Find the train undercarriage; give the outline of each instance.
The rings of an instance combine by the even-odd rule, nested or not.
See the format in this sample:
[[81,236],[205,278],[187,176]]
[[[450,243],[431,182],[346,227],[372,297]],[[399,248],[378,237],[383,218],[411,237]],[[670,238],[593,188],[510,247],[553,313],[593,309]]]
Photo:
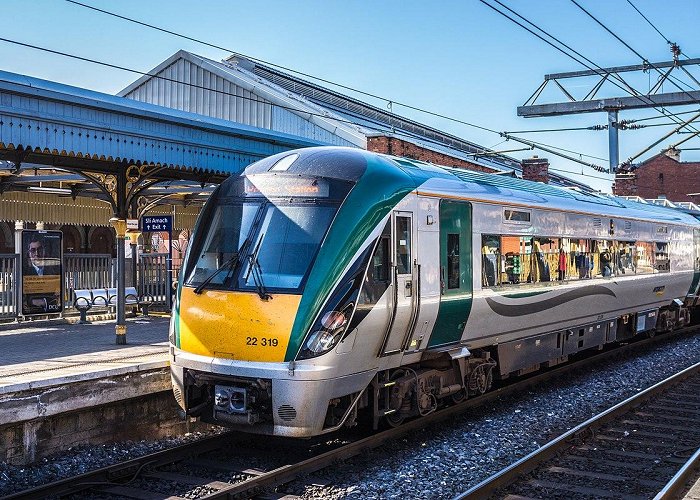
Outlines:
[[358,410],[370,407],[375,430],[383,420],[391,426],[398,426],[406,420],[427,415],[446,404],[457,403],[467,398],[483,394],[492,388],[494,381],[525,375],[568,361],[571,356],[584,351],[601,350],[608,344],[628,342],[636,338],[649,337],[681,328],[700,318],[690,316],[696,304],[675,300],[668,307],[624,315],[616,319],[598,322],[501,345],[487,347],[470,352],[465,348],[454,348],[439,352],[429,351],[419,363],[378,372],[367,389],[358,400],[357,409],[347,407],[355,397],[348,397],[344,402],[342,397],[330,402],[325,426],[336,426],[344,419],[344,426],[354,426]]

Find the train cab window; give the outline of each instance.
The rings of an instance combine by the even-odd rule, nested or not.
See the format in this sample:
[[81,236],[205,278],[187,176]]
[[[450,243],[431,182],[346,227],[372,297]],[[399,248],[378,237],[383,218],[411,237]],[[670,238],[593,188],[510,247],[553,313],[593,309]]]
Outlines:
[[388,288],[391,281],[390,268],[391,270],[390,251],[391,222],[388,221],[377,243],[373,254],[370,259],[366,280],[362,287],[358,301],[358,310],[369,311],[373,305],[377,303]]
[[411,254],[411,219],[408,217],[396,216],[396,250],[397,270],[398,274],[411,274],[411,263],[412,259]]
[[500,277],[500,236],[496,235],[482,235],[482,286],[488,287],[500,284],[499,275]]
[[460,287],[460,256],[459,233],[447,233],[447,289],[455,289]]
[[375,283],[388,283],[389,279],[389,236],[388,234],[382,235],[377,243],[377,246],[370,262],[370,267],[368,271],[368,281]]
[[700,229],[695,229],[694,232],[694,268],[696,272],[700,271]]
[[261,283],[265,288],[294,290],[299,288],[318,250],[322,239],[325,234],[336,211],[334,206],[308,205],[267,205],[265,209],[257,234],[244,261],[243,271],[239,275],[239,288],[246,289],[254,287]]
[[[187,278],[186,285],[198,285],[214,272],[225,265],[231,268],[232,260],[238,256],[238,252],[249,233],[256,214],[260,207],[259,203],[247,203],[243,204],[234,204],[218,205],[211,219],[210,227],[195,264],[194,268]],[[219,272],[210,281],[212,285],[222,285],[229,275],[224,272]]]
[[668,251],[668,243],[664,242],[654,242],[655,249],[654,254],[654,266],[655,272],[660,273],[670,272],[670,263]]

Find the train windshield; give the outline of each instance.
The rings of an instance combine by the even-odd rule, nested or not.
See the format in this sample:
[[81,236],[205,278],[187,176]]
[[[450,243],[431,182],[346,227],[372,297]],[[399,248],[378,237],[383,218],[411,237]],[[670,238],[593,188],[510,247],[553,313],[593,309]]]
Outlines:
[[294,291],[299,290],[337,209],[336,204],[302,203],[275,204],[267,200],[246,201],[236,203],[220,203],[214,209],[209,223],[197,231],[203,238],[201,246],[191,249],[198,252],[198,256],[187,276],[185,284],[190,286],[232,290],[247,290]]

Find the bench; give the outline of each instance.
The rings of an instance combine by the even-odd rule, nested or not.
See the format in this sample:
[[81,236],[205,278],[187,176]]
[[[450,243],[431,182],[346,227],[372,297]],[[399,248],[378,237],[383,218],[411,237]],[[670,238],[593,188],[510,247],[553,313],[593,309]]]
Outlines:
[[[117,288],[98,288],[96,289],[90,289],[74,290],[73,293],[74,298],[73,305],[80,313],[80,323],[87,323],[86,312],[94,307],[110,309],[117,306]],[[150,301],[140,299],[135,287],[126,287],[124,295],[126,306],[140,306],[144,316],[148,316],[148,310],[150,305]]]

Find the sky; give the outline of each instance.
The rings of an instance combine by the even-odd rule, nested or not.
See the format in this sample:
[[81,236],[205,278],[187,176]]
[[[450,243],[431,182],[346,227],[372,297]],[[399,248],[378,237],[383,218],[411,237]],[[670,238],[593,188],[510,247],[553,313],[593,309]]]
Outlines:
[[[557,117],[519,118],[516,111],[543,82],[545,74],[585,70],[585,66],[556,50],[477,0],[446,1],[388,0],[370,2],[358,0],[237,1],[131,0],[81,0],[81,2],[226,48],[239,53],[382,97],[378,99],[338,89],[384,109],[392,101],[392,111],[500,152],[526,147],[496,133],[584,127],[607,124],[606,112]],[[700,3],[693,0],[575,0],[635,50],[628,49],[569,0],[499,0],[602,67],[641,64],[640,55],[653,63],[672,60],[667,39],[680,45],[682,59],[700,57]],[[2,0],[5,22],[0,37],[147,72],[181,48],[218,61],[230,53],[121,20],[62,0]],[[0,69],[113,94],[140,77],[134,74],[0,41]],[[571,151],[565,154],[608,168],[608,131],[575,131],[515,134],[520,137]],[[507,153],[519,159],[536,155],[549,158],[552,170],[610,193],[612,176],[537,149]],[[634,156],[672,130],[671,125],[620,131],[620,160]],[[653,71],[624,75],[632,87],[644,93],[655,84],[658,74]],[[593,87],[598,77],[566,81],[566,89],[580,99]],[[682,144],[681,160],[700,161],[700,135]],[[646,159],[690,135],[673,134],[636,160]],[[568,100],[550,83],[537,102],[544,104]],[[620,119],[630,120],[661,115],[658,110],[621,111]],[[608,83],[599,91],[599,98],[629,95]],[[677,72],[681,88],[698,89],[699,85]],[[698,109],[700,105],[667,108],[668,114]],[[404,104],[456,119],[450,120],[412,110]],[[672,83],[664,83],[664,92],[679,92]],[[640,122],[646,124],[672,122],[665,118]],[[632,8],[639,9],[661,34]],[[491,132],[458,122],[465,122],[495,131]],[[700,81],[700,69],[689,70]]]

